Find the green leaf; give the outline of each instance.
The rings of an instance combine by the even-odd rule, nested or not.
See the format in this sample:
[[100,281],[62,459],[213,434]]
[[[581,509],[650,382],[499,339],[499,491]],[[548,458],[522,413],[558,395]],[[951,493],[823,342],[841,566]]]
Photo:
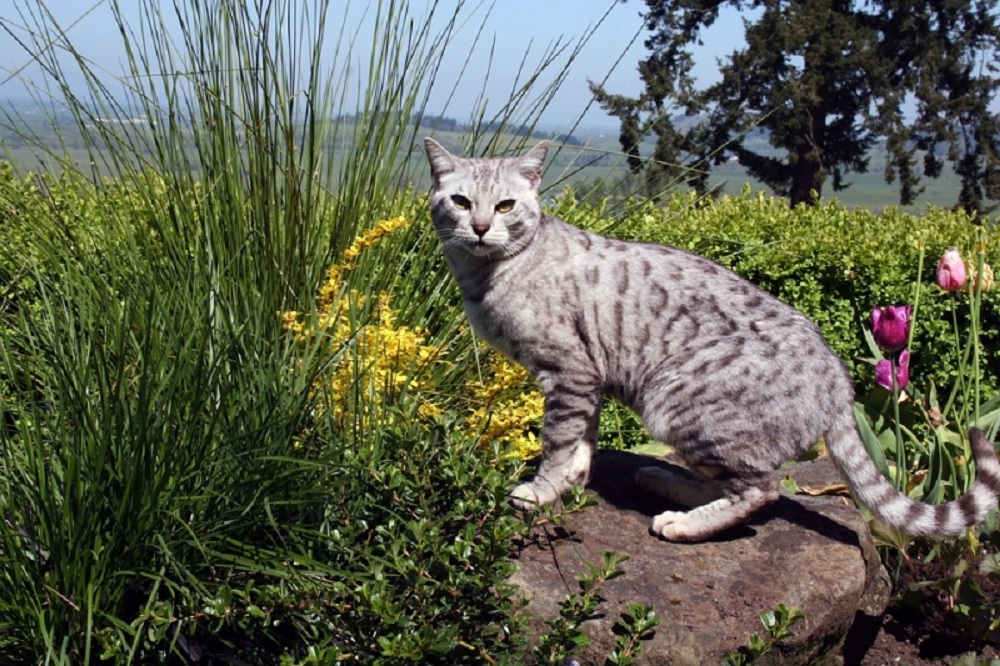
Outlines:
[[1000,553],[996,552],[985,554],[979,565],[979,571],[984,574],[993,575],[1000,575]]
[[875,341],[872,332],[868,326],[865,326],[862,330],[865,341],[869,352],[874,358],[874,363],[876,363],[884,358],[883,353]]
[[789,475],[784,476],[779,483],[780,488],[791,494],[797,494],[799,487],[795,479]]
[[873,431],[865,409],[860,403],[855,403],[855,418],[861,438],[869,455],[881,473],[887,477],[891,476],[886,459],[882,443]]
[[662,443],[653,441],[649,441],[649,442],[635,446],[629,449],[629,452],[639,455],[646,455],[656,457],[664,457],[672,451],[672,447]]

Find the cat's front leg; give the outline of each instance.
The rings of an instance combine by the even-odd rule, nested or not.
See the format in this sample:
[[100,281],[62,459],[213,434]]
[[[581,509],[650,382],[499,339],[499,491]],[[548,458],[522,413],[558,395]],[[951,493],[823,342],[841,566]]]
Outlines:
[[585,485],[589,478],[591,461],[595,450],[601,398],[600,388],[592,384],[569,380],[565,377],[555,377],[551,381],[539,380],[545,396],[542,439],[543,443],[542,459],[534,479],[516,486],[511,494],[511,504],[520,509],[530,509],[553,502],[574,485]]

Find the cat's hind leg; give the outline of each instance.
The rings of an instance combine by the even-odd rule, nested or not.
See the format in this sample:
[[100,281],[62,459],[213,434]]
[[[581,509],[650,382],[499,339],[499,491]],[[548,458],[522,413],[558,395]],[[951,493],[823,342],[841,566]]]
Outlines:
[[721,486],[709,478],[694,479],[689,474],[675,472],[665,468],[649,466],[641,468],[636,472],[635,479],[638,488],[663,498],[675,504],[690,508],[701,506],[721,498],[723,494]]
[[718,497],[687,511],[666,511],[654,517],[651,530],[655,534],[669,541],[688,542],[696,542],[705,540],[719,533],[743,523],[752,515],[778,499],[779,495],[778,485],[773,479],[767,478],[753,484],[741,483],[738,490],[716,485],[705,486],[720,492]]

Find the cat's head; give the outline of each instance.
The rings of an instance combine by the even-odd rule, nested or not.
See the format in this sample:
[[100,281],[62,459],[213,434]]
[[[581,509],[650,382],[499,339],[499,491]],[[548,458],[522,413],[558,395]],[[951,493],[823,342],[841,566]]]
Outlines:
[[522,156],[514,158],[486,159],[465,159],[454,156],[432,138],[426,138],[424,142],[433,178],[430,202],[433,221],[447,253],[453,254],[457,251],[479,257],[497,259],[512,256],[526,247],[537,230],[542,215],[537,192],[549,143],[544,140]]

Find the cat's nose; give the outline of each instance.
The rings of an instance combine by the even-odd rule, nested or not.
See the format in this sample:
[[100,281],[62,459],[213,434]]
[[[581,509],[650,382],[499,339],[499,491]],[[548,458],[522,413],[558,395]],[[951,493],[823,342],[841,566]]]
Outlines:
[[490,224],[472,224],[471,227],[475,234],[481,239],[490,229]]

